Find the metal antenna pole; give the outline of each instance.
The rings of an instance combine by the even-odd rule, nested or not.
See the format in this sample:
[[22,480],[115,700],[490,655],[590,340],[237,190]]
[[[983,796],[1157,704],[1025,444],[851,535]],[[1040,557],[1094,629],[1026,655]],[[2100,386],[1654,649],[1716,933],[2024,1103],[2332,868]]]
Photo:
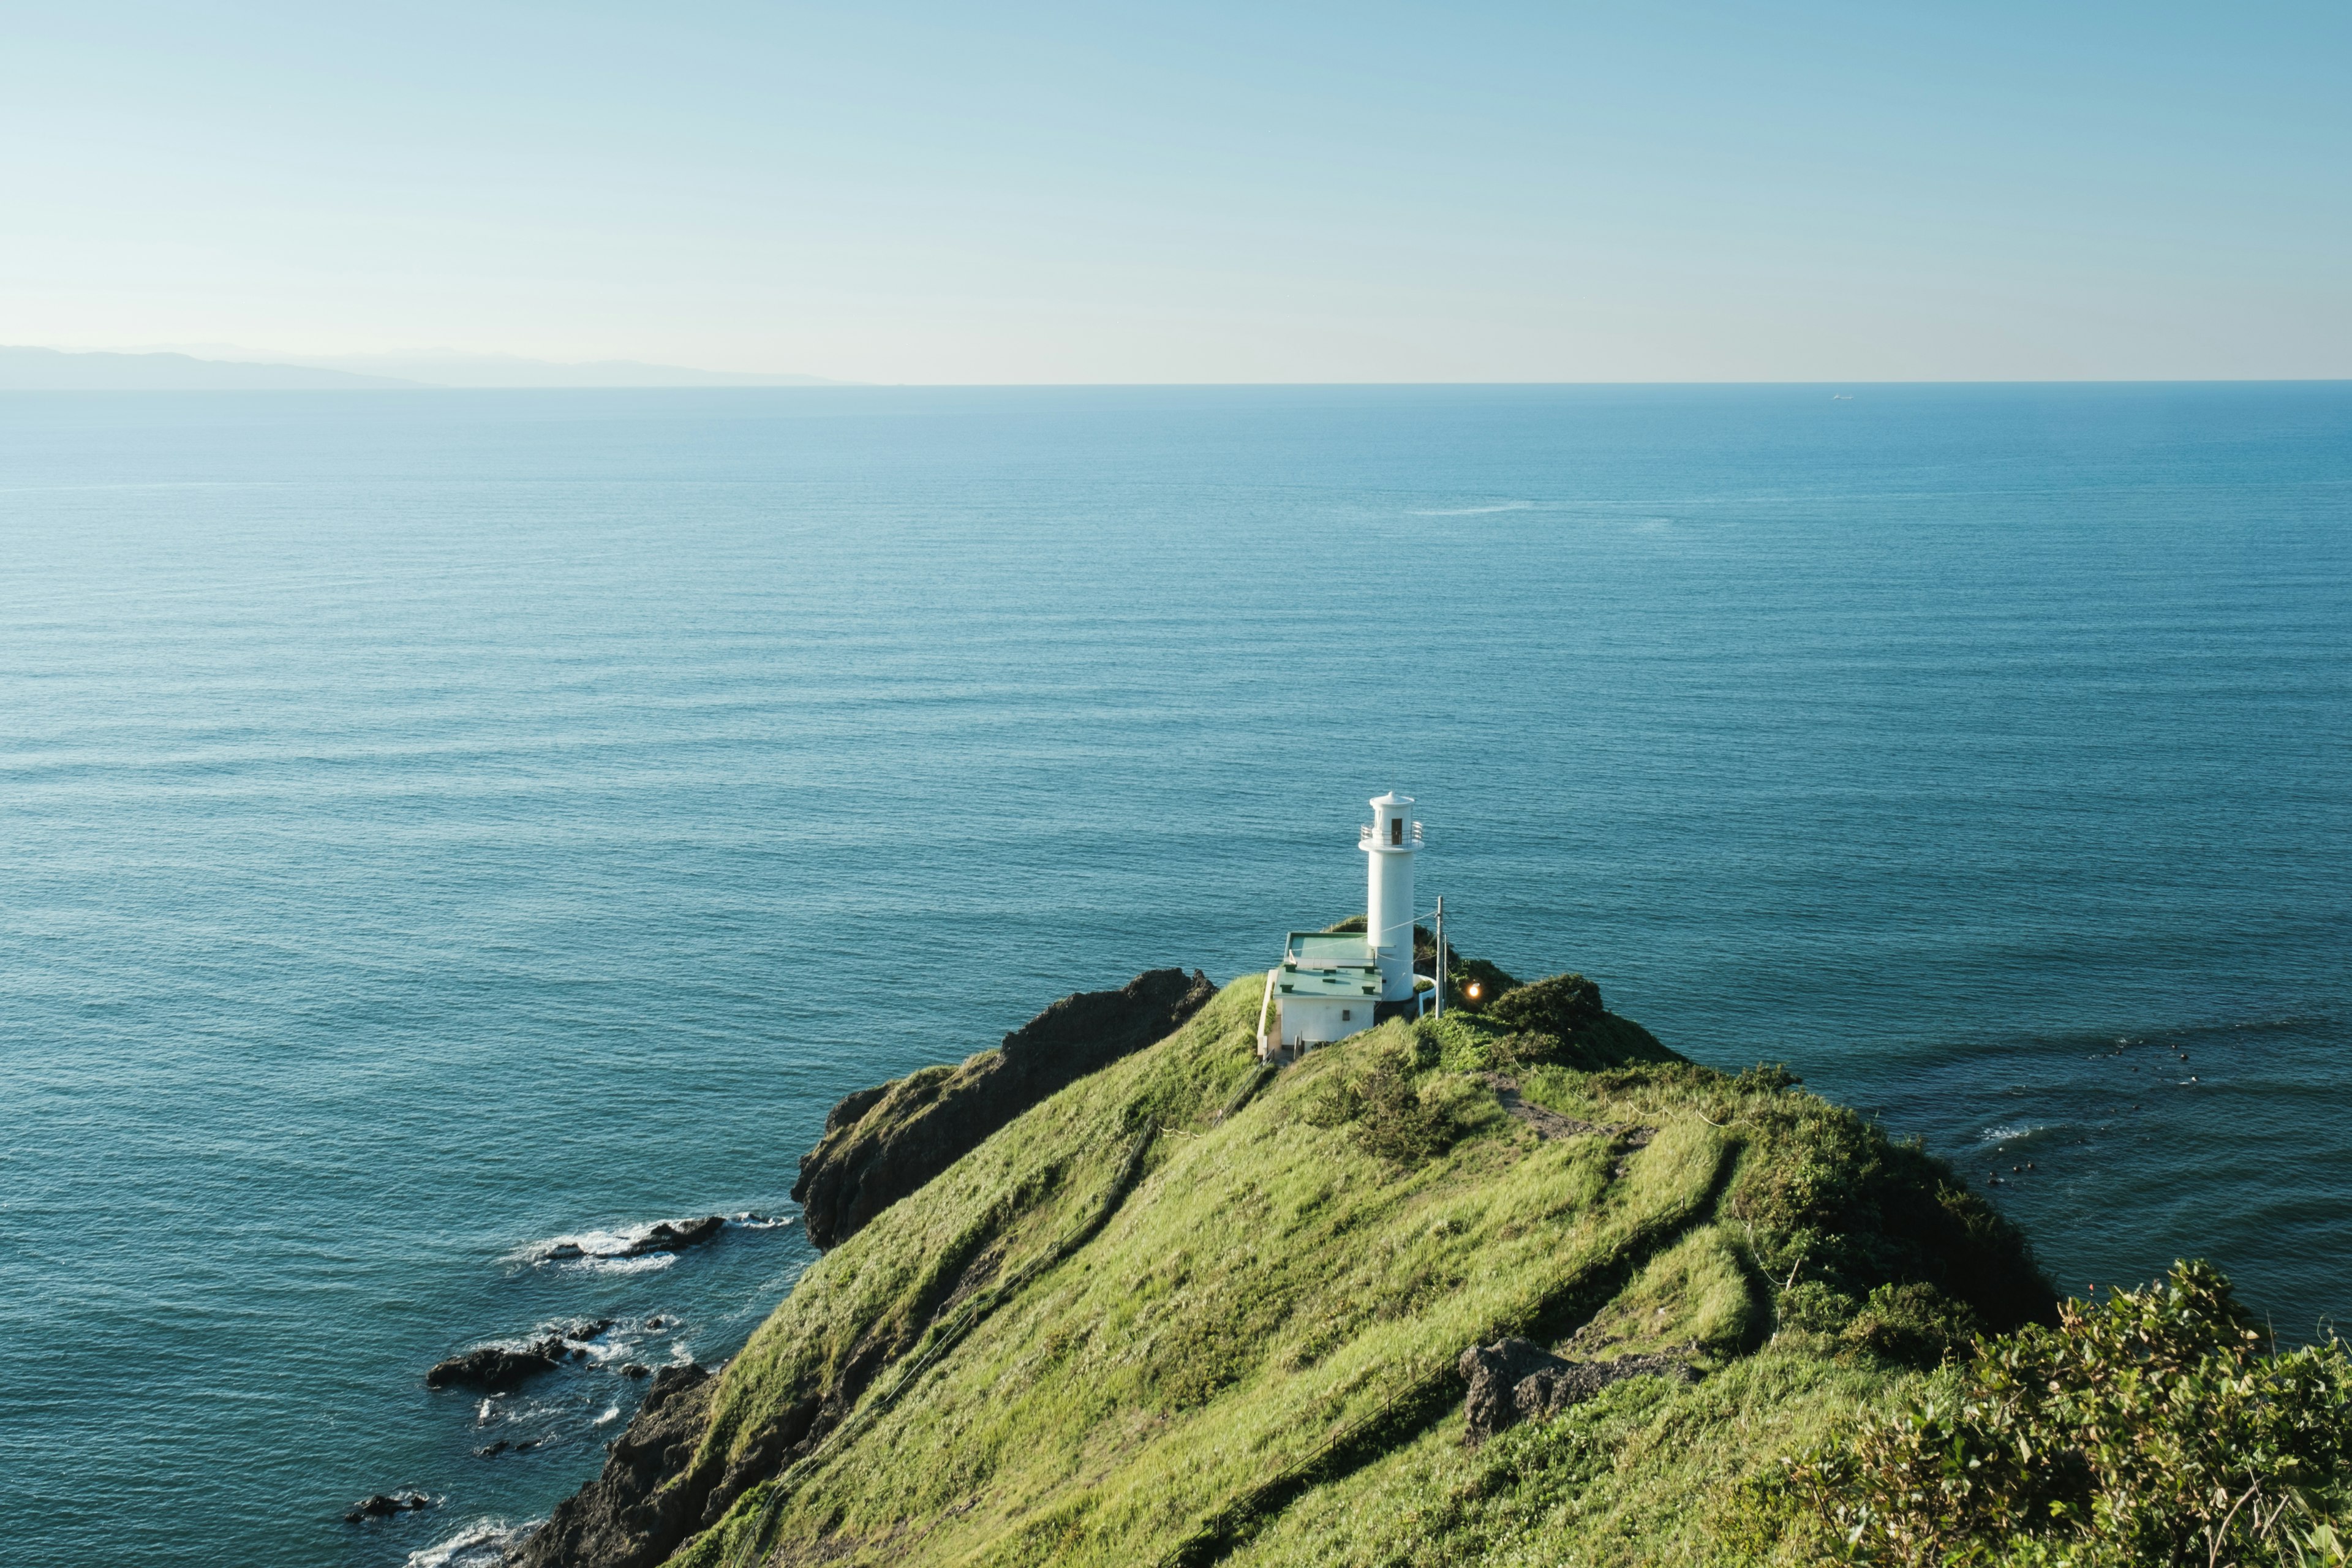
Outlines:
[[1446,946],[1444,931],[1444,897],[1440,895],[1436,900],[1434,919],[1435,922],[1436,953],[1433,967],[1436,984],[1436,996],[1435,1016],[1442,1018],[1444,1012],[1446,978]]

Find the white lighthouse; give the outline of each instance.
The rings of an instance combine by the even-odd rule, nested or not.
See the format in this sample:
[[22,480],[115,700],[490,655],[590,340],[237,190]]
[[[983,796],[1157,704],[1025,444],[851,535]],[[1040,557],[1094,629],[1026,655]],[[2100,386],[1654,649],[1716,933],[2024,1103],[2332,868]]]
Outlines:
[[1374,821],[1360,828],[1360,847],[1368,858],[1367,944],[1380,973],[1381,1001],[1411,1000],[1414,988],[1414,860],[1422,846],[1422,824],[1407,817],[1413,800],[1391,791],[1370,801]]
[[[1362,1031],[1416,998],[1414,955],[1414,859],[1422,846],[1422,825],[1406,815],[1413,800],[1392,792],[1372,800],[1373,821],[1360,827],[1359,847],[1368,857],[1368,894],[1364,931],[1355,931],[1352,921],[1333,931],[1287,932],[1282,963],[1266,974],[1258,1026],[1258,1053],[1262,1061],[1291,1060],[1300,1053]],[[1436,999],[1436,980],[1418,998],[1424,1003]]]

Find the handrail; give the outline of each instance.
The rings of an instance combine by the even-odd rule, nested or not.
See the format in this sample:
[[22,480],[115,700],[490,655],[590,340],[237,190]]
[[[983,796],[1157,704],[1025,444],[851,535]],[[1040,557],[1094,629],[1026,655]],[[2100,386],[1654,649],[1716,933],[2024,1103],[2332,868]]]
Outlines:
[[1266,1027],[1274,988],[1282,966],[1278,965],[1268,971],[1262,998],[1260,1016],[1257,1026],[1257,1041],[1262,1060],[1267,1050]]

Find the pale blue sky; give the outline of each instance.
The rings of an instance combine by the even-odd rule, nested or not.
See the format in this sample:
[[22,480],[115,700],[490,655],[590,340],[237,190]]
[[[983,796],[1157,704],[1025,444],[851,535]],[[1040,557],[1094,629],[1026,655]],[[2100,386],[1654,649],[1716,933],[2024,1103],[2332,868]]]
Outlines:
[[288,356],[456,349],[569,359],[615,357],[888,382],[2010,379],[2352,375],[2352,5],[2321,5],[1103,6],[406,5],[0,5],[0,342],[114,348],[225,344]]

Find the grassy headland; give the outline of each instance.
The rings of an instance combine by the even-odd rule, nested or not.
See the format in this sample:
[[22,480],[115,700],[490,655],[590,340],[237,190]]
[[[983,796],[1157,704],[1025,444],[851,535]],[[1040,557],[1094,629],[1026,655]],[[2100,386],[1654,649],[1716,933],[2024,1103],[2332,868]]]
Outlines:
[[[1254,1058],[1259,975],[1234,983],[1170,1037],[1076,1080],[1025,1111],[815,1264],[723,1374],[670,1399],[662,1458],[614,1507],[638,1544],[593,1561],[686,1563],[1422,1564],[1811,1562],[1854,1548],[1792,1479],[1832,1473],[1864,1414],[1893,1409],[1937,1364],[1968,1360],[1979,1334],[2051,1331],[2059,1305],[2021,1237],[1941,1163],[1765,1068],[1727,1076],[1676,1057],[1574,975],[1509,989],[1439,1020],[1391,1021],[1276,1073]],[[1679,1372],[1624,1377],[1559,1411],[1465,1426],[1464,1352],[1516,1338],[1555,1346],[1573,1363]]]

